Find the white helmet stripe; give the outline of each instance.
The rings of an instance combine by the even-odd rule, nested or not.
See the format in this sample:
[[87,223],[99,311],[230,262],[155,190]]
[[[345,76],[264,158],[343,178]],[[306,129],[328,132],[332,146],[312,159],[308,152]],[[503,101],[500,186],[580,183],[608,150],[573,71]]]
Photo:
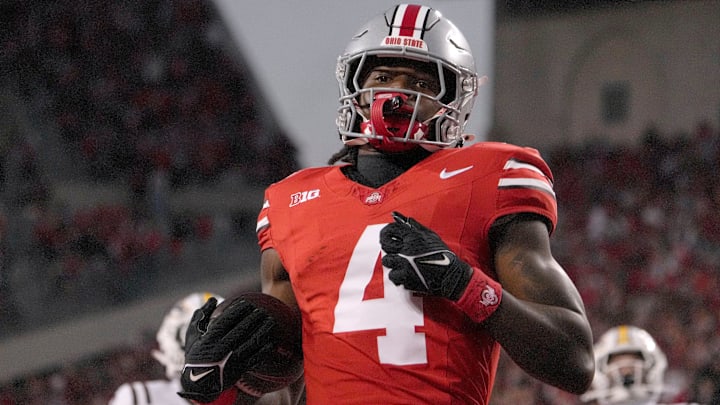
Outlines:
[[423,37],[425,21],[430,10],[430,8],[425,6],[403,4],[398,5],[392,21],[390,36],[402,36],[413,37],[419,39]]

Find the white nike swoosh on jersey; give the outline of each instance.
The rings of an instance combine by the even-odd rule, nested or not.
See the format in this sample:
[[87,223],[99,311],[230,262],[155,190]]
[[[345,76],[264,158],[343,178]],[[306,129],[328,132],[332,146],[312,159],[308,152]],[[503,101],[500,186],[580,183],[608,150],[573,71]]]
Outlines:
[[447,169],[443,168],[439,175],[442,180],[447,179],[467,171],[473,168],[474,166],[475,165],[470,165],[470,166],[455,170],[451,171],[447,171]]
[[423,264],[430,264],[435,265],[446,266],[450,264],[450,259],[447,255],[443,254],[443,259],[441,260],[430,260],[420,262]]
[[192,382],[196,382],[204,377],[208,375],[214,371],[214,369],[211,369],[196,375],[192,369],[189,377]]

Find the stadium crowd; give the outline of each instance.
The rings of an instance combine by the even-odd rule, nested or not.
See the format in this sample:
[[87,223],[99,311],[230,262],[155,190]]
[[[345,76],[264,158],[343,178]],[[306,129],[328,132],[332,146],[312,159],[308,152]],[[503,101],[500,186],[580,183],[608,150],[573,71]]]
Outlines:
[[[246,225],[243,210],[222,216],[212,212],[169,212],[168,193],[197,186],[210,187],[218,183],[245,186],[262,186],[285,176],[297,168],[293,147],[281,129],[263,116],[263,103],[251,89],[251,79],[212,5],[201,1],[174,2],[159,0],[139,3],[132,1],[102,1],[83,4],[71,1],[59,1],[31,8],[18,1],[3,2],[0,49],[3,77],[28,109],[37,131],[46,133],[31,137],[14,116],[7,116],[0,145],[0,179],[2,187],[0,210],[1,291],[0,336],[48,319],[60,320],[76,311],[68,309],[48,317],[47,308],[71,307],[83,295],[83,309],[124,303],[157,286],[156,278],[177,273],[178,261],[188,254],[187,244],[203,244],[217,236],[220,227],[230,228],[230,239]],[[53,181],[81,180],[90,185],[109,184],[130,197],[75,207],[55,199]],[[31,296],[13,290],[12,285],[34,285]],[[38,304],[18,310],[18,295]],[[47,155],[54,136],[59,146],[54,155]]]
[[[287,171],[295,166],[292,160],[279,158],[272,170],[258,158],[268,152],[272,154],[287,152],[292,148],[278,129],[263,128],[260,120],[262,104],[253,94],[248,73],[229,40],[220,20],[210,5],[200,1],[171,2],[158,0],[139,3],[130,1],[102,1],[85,4],[69,1],[52,2],[37,8],[22,7],[21,2],[5,2],[3,8],[6,34],[2,43],[2,63],[18,77],[19,91],[29,99],[44,94],[43,102],[60,132],[69,152],[81,157],[86,173],[96,179],[126,177],[140,193],[153,170],[167,170],[172,186],[211,180],[232,166],[250,174],[247,180],[264,182],[277,178],[276,171]],[[263,137],[255,136],[263,129]]]

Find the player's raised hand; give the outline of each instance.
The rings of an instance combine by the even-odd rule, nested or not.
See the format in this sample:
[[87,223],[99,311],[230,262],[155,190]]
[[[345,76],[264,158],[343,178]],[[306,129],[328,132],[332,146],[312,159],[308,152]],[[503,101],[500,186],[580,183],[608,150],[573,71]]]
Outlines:
[[382,229],[380,235],[381,248],[387,253],[382,260],[382,264],[390,269],[389,278],[395,285],[403,285],[406,289],[446,298],[456,301],[461,297],[473,274],[472,268],[466,263],[461,260],[450,250],[437,233],[416,221],[397,212],[393,212],[394,222],[389,224]]

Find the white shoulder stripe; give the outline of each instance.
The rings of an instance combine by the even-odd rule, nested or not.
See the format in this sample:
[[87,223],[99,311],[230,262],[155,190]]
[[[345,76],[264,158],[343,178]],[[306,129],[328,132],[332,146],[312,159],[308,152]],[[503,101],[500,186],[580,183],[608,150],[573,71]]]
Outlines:
[[269,208],[270,206],[269,200],[264,200],[264,202],[262,208],[263,209]]
[[256,234],[260,229],[269,225],[269,220],[267,216],[266,216],[262,218],[257,222],[256,230]]
[[509,159],[506,163],[503,169],[505,170],[520,169],[527,169],[535,172],[541,175],[546,176],[540,169],[535,166],[531,164],[526,163],[513,159]]
[[498,183],[498,188],[532,188],[539,189],[555,197],[555,193],[552,187],[548,182],[536,179],[530,178],[501,178]]

